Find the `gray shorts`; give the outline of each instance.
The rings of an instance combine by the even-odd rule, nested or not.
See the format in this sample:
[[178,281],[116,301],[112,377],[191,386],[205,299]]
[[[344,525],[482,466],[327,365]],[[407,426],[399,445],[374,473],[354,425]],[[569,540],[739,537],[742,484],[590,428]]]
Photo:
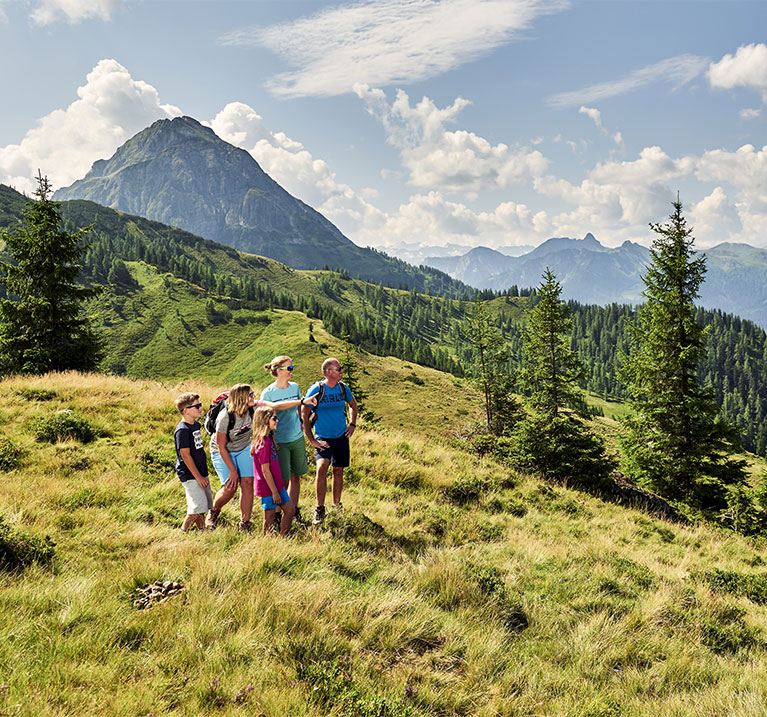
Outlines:
[[192,479],[181,482],[185,489],[187,504],[187,515],[193,515],[204,514],[212,508],[213,504],[213,498],[210,483],[206,488],[202,488],[196,480]]

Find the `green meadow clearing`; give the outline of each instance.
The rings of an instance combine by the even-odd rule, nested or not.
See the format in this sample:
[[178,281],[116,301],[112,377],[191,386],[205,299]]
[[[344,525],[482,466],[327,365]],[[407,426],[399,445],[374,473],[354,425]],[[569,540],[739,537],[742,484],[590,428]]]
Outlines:
[[[378,358],[368,368],[373,406],[384,418],[376,428],[362,426],[353,439],[353,463],[346,476],[343,513],[333,514],[322,528],[295,529],[290,539],[237,534],[235,505],[226,507],[222,527],[214,532],[183,534],[177,529],[185,513],[183,491],[173,472],[172,429],[178,419],[171,402],[181,390],[198,390],[207,404],[222,386],[198,381],[162,382],[93,375],[62,374],[3,380],[0,436],[21,449],[20,467],[2,472],[0,513],[14,534],[55,541],[54,561],[0,574],[0,715],[191,715],[206,714],[279,715],[763,715],[767,713],[767,581],[763,544],[711,526],[672,524],[567,488],[516,474],[494,461],[468,454],[451,433],[476,410],[468,389],[447,383],[429,386],[430,370]],[[86,419],[97,435],[93,441],[40,442],[34,438],[52,414],[67,408]],[[158,580],[182,583],[183,591],[148,609],[134,608],[138,588]],[[418,390],[445,390],[448,400],[427,409]],[[303,508],[312,506],[312,482],[302,485]],[[400,393],[410,370],[427,384],[407,382],[408,396]]]

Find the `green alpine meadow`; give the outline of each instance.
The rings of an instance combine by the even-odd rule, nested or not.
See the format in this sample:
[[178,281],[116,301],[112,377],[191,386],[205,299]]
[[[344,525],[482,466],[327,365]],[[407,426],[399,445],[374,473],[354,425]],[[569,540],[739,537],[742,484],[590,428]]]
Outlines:
[[[464,715],[763,715],[767,710],[767,501],[764,385],[767,342],[763,329],[732,315],[694,305],[706,270],[677,201],[668,222],[657,224],[642,304],[597,306],[562,300],[560,280],[548,268],[534,286],[478,291],[440,274],[397,264],[373,283],[348,267],[299,269],[145,218],[84,200],[54,201],[42,174],[34,201],[0,186],[0,319],[0,387],[0,715],[318,715],[378,717]],[[273,378],[262,366],[281,354],[291,357],[302,392],[319,379],[322,360],[337,356],[361,409],[344,478],[343,508],[331,509],[322,524],[295,523],[287,538],[239,530],[236,500],[224,507],[215,530],[178,530],[186,512],[172,440],[179,394],[198,394],[204,413],[221,390],[245,381],[258,394]],[[309,450],[309,474],[302,479],[300,507],[313,510],[315,458]],[[220,486],[207,453],[213,493]]]

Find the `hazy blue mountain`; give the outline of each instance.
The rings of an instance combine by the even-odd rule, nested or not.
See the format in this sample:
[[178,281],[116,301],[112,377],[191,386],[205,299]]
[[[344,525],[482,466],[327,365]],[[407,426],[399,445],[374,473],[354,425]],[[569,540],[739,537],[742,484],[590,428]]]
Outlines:
[[[649,249],[629,241],[616,248],[605,247],[590,233],[580,240],[562,237],[550,239],[523,256],[509,257],[486,247],[478,247],[459,257],[429,257],[425,262],[477,288],[506,289],[514,285],[521,287],[537,286],[546,267],[552,270],[561,284],[563,298],[590,304],[627,303],[641,303],[643,288],[642,275],[650,259]],[[723,243],[705,251],[707,258],[707,272],[699,303],[708,308],[719,309],[753,321],[767,329],[767,251],[744,244]]]
[[326,266],[344,268],[354,275],[392,285],[406,284],[439,293],[460,294],[466,288],[432,269],[419,269],[375,251],[357,246],[316,210],[291,195],[265,173],[249,153],[222,140],[211,130],[188,116],[170,120],[159,120],[124,143],[110,159],[96,161],[86,177],[55,193],[56,200],[86,199],[108,207],[171,225],[243,251],[276,259],[295,268],[308,269]]
[[463,255],[442,257],[431,256],[424,259],[425,264],[437,268],[467,284],[480,288],[497,288],[494,284],[494,277],[499,273],[511,270],[517,260],[491,248],[480,246],[472,249]]
[[[390,256],[394,256],[417,266],[424,264],[431,265],[429,259],[449,257],[456,257],[463,256],[470,248],[463,244],[448,243],[443,245],[429,245],[418,242],[400,242],[395,244],[389,244],[383,247],[384,251]],[[527,253],[534,249],[534,245],[506,245],[497,247],[495,250],[506,256],[519,256]]]

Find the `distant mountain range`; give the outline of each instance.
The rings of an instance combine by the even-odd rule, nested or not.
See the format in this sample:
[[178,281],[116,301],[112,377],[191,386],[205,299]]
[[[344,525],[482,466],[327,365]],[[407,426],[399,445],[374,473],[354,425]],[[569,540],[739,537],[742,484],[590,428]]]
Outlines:
[[124,143],[110,159],[96,161],[86,177],[54,193],[55,200],[85,199],[115,209],[181,228],[200,236],[243,251],[272,258],[299,269],[342,268],[365,279],[396,286],[401,285],[441,294],[460,295],[470,290],[441,272],[431,268],[420,269],[371,249],[357,246],[316,210],[291,195],[265,173],[249,153],[222,140],[209,128],[189,116],[169,120],[159,120]]
[[[590,232],[582,239],[559,237],[549,239],[530,252],[518,257],[511,257],[487,247],[477,247],[458,257],[427,257],[425,263],[446,272],[453,277],[478,288],[507,289],[514,285],[521,287],[537,286],[546,267],[554,273],[561,284],[563,297],[590,304],[641,303],[644,285],[641,277],[650,260],[649,249],[629,241],[616,248],[604,247]],[[723,243],[704,251],[707,258],[707,272],[699,303],[708,308],[716,308],[753,321],[767,329],[767,251],[745,244]]]
[[[415,265],[428,264],[427,258],[444,257],[456,257],[463,256],[469,248],[465,244],[425,245],[419,242],[401,242],[394,244],[388,244],[382,248],[388,255],[393,256]],[[534,245],[509,245],[496,247],[496,251],[508,256],[518,256],[525,254],[534,249]]]

